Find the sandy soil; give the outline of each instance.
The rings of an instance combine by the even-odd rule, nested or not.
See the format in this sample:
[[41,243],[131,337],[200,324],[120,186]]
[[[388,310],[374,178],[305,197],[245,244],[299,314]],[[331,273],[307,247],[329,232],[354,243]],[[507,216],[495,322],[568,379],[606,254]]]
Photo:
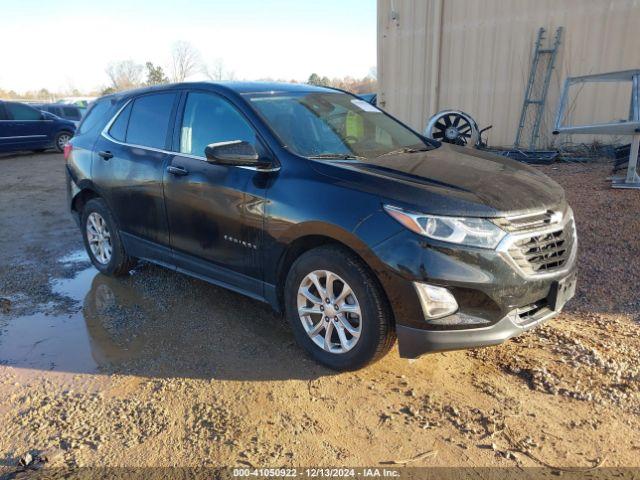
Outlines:
[[640,360],[638,274],[640,267],[639,220],[629,206],[637,204],[640,192],[612,190],[606,178],[611,166],[601,164],[543,167],[565,187],[576,214],[580,240],[579,290],[565,312],[547,325],[499,346],[481,350],[429,355],[411,363],[398,358],[396,349],[375,365],[358,372],[337,374],[315,364],[297,347],[283,320],[259,303],[202,282],[149,265],[141,265],[128,279],[116,280],[98,275],[82,252],[80,234],[66,210],[62,157],[55,154],[0,157],[0,410],[0,466],[10,467],[28,450],[59,449],[58,463],[70,466],[369,466],[435,451],[410,465],[449,466],[640,466]]

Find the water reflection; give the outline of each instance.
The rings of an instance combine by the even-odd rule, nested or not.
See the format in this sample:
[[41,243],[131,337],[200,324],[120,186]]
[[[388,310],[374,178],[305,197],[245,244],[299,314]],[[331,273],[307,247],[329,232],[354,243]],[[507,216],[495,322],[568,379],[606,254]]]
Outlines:
[[54,315],[43,313],[11,318],[0,335],[0,363],[20,368],[86,373],[99,372],[110,373],[115,372],[149,376],[250,379],[315,378],[330,372],[308,359],[295,344],[287,325],[265,305],[236,294],[167,270],[146,265],[129,277],[121,279],[107,277],[90,268],[80,271],[74,278],[53,280],[52,287],[53,292],[77,300],[81,306],[73,313]]

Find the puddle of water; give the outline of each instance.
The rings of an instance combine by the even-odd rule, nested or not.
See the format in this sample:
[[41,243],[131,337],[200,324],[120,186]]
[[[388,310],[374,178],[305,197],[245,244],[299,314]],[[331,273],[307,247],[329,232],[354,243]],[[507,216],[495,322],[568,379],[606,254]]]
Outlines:
[[73,264],[83,262],[89,262],[90,260],[85,250],[79,250],[66,255],[60,258],[59,262],[66,265],[69,264]]
[[[0,364],[46,370],[95,372],[99,366],[92,354],[88,331],[82,308],[78,312],[64,315],[49,315],[41,312],[11,319],[0,334]],[[52,282],[52,291],[81,302],[91,287],[92,281],[98,272],[93,267],[79,272],[73,279],[56,280]]]
[[82,315],[73,315],[67,318],[36,314],[29,316],[25,316],[9,323],[0,337],[0,363],[28,368],[44,370],[57,370],[74,371],[78,366],[82,366],[89,371],[95,371],[97,366],[92,359],[91,352],[86,341],[87,334]]
[[70,298],[79,302],[83,302],[88,292],[90,291],[93,280],[98,273],[98,271],[92,267],[78,272],[74,278],[70,279],[55,279],[51,282],[52,290],[53,292]]
[[[6,324],[0,328],[0,365],[39,370],[79,373],[116,372],[148,376],[249,379],[280,378],[313,378],[321,369],[310,362],[294,344],[290,330],[265,305],[212,285],[155,267],[143,268],[129,277],[113,278],[104,276],[91,267],[80,271],[71,279],[52,279],[51,288],[54,293],[68,297],[78,302],[77,310],[66,314],[45,314],[47,305],[42,305],[42,312],[16,317],[7,317]],[[82,259],[78,253],[64,259]]]

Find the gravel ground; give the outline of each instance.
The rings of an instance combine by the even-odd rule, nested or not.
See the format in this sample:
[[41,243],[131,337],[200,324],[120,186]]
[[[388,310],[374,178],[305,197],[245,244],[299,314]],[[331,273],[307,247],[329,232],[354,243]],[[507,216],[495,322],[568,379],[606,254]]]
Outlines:
[[151,265],[141,265],[129,278],[116,280],[96,274],[81,251],[81,236],[66,210],[62,157],[56,154],[0,157],[0,317],[0,468],[10,469],[26,451],[55,449],[59,465],[77,466],[372,466],[425,453],[411,466],[558,466],[563,467],[640,466],[640,342],[638,335],[640,306],[635,283],[640,266],[639,218],[628,207],[638,200],[639,191],[610,190],[608,164],[562,165],[542,168],[564,186],[577,217],[580,245],[578,293],[565,312],[545,326],[494,348],[429,355],[411,363],[398,358],[396,349],[379,363],[359,372],[337,374],[315,364],[297,347],[283,320],[261,304],[216,287]]

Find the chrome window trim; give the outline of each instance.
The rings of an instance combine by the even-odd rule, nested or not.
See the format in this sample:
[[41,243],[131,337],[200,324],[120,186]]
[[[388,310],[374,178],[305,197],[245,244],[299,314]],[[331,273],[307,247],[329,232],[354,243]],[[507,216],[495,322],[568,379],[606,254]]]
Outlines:
[[[503,238],[496,248],[496,251],[523,277],[529,279],[542,279],[560,276],[570,271],[574,264],[577,256],[578,239],[574,215],[572,209],[567,206],[561,222],[549,225],[544,228],[528,230],[523,232],[509,233]],[[572,249],[565,265],[563,268],[550,272],[529,274],[524,272],[517,264],[510,255],[509,251],[515,242],[534,236],[543,235],[565,229],[570,221],[573,221],[572,230],[573,240]]]
[[[131,98],[117,111],[105,126],[101,132],[101,136],[114,143],[124,146],[146,150],[169,155],[178,156],[194,159],[209,163],[206,157],[173,151],[135,144],[126,143],[115,139],[108,134],[109,130],[120,114],[135,98]],[[272,168],[263,168],[248,166],[239,166],[229,165],[227,166],[260,172],[275,172],[280,170],[280,166]]]

